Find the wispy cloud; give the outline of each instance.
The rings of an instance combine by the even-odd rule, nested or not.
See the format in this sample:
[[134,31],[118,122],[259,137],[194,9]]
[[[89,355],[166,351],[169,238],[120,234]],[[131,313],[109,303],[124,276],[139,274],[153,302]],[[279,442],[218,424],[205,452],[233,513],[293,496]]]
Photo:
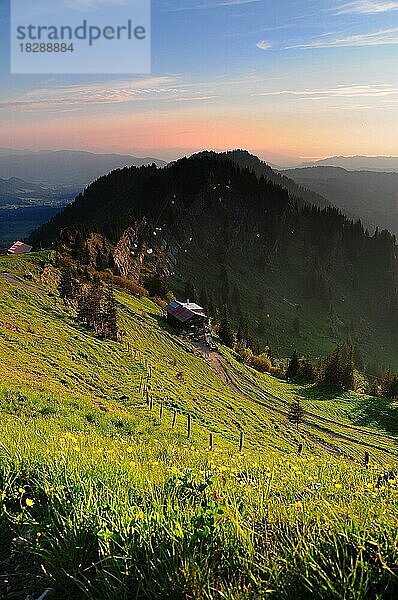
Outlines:
[[193,96],[187,97],[183,96],[175,98],[173,98],[173,101],[178,102],[193,102],[191,101],[198,102],[212,100],[216,99],[219,97],[215,95],[207,96],[196,95],[198,96]]
[[87,105],[124,103],[143,98],[158,98],[162,97],[173,98],[184,94],[184,90],[179,87],[177,78],[166,76],[153,76],[135,80],[124,80],[83,85],[67,85],[55,87],[39,88],[32,90],[13,98],[0,103],[0,110],[10,109],[15,110],[45,110],[49,108],[63,110],[67,107],[82,107]]
[[101,8],[105,6],[113,5],[117,6],[118,5],[126,5],[130,0],[66,0],[67,7],[72,9],[81,11],[92,10],[97,8]]
[[223,7],[234,6],[238,6],[258,3],[262,0],[207,0],[190,5],[185,2],[185,5],[177,5],[179,6],[171,5],[166,5],[166,9],[175,12],[182,11],[199,10],[203,10]]
[[226,37],[235,37],[237,38],[249,36],[258,35],[268,32],[272,32],[289,29],[294,26],[290,23],[285,24],[272,26],[268,27],[264,27],[250,30],[238,32],[227,32],[223,34]]
[[385,1],[381,0],[355,0],[339,6],[332,10],[336,15],[353,14],[365,14],[363,15],[372,14],[383,13],[398,10],[398,1],[394,0],[389,0]]
[[271,48],[272,47],[271,43],[265,40],[261,40],[263,41],[260,41],[256,44],[257,48],[261,49],[262,50],[266,50]]
[[258,94],[260,96],[287,96],[298,97],[303,99],[320,100],[324,100],[330,98],[374,98],[398,96],[398,88],[390,84],[373,84],[368,85],[338,85],[334,87],[324,88],[318,88],[294,90],[285,90],[269,91]]
[[335,37],[328,39],[328,35],[314,39],[309,42],[305,43],[286,46],[286,49],[312,49],[338,47],[358,47],[369,46],[392,45],[398,45],[398,27],[380,30],[375,32],[339,37]]

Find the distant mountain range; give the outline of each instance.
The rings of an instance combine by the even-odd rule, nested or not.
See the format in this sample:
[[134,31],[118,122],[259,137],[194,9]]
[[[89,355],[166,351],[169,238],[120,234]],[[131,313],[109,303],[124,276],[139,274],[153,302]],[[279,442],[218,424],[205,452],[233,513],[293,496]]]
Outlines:
[[297,166],[299,168],[313,166],[327,166],[340,167],[350,171],[371,171],[394,172],[398,172],[398,157],[382,156],[336,156],[316,161],[307,162]]
[[0,149],[0,178],[8,179],[15,177],[26,181],[56,185],[65,185],[77,187],[84,187],[99,177],[115,169],[127,166],[141,166],[155,163],[158,167],[166,166],[167,162],[151,157],[138,158],[130,155],[108,154],[96,154],[91,152],[66,150],[58,151],[43,151],[37,152],[21,151],[13,152],[6,149]]
[[398,173],[391,173],[360,171],[349,171],[342,168],[334,167],[318,166],[312,167],[284,170],[283,173],[300,185],[322,196],[331,204],[335,205],[351,218],[356,219],[360,218],[366,226],[373,231],[376,227],[389,230],[398,236]]
[[8,179],[0,179],[0,208],[34,207],[37,206],[51,206],[64,205],[69,201],[73,199],[79,190],[78,186],[60,186],[31,183],[15,177]]

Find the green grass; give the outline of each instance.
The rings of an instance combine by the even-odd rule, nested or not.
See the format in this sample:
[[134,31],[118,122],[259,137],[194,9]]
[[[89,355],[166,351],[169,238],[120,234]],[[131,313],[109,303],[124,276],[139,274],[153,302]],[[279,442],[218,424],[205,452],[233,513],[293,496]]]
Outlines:
[[[0,258],[0,271],[12,272],[22,278],[31,272],[29,283],[49,290],[47,295],[0,281],[0,503],[0,597],[15,598],[37,597],[48,587],[54,588],[51,598],[66,599],[194,598],[361,599],[394,599],[398,592],[398,487],[394,479],[380,488],[376,486],[378,475],[397,465],[396,406],[383,400],[311,386],[291,385],[242,365],[230,351],[222,347],[219,359],[230,384],[188,344],[168,329],[159,307],[147,299],[138,299],[123,292],[117,292],[119,326],[124,332],[123,343],[105,342],[77,323],[55,292],[55,271],[47,265],[48,254]],[[300,395],[308,415],[298,431],[286,421],[288,402]],[[147,405],[144,384],[155,401],[152,412]],[[361,464],[365,450],[372,454],[368,470]],[[187,439],[187,414],[192,416],[192,437]],[[238,450],[240,430],[245,432],[243,453]],[[297,457],[297,443],[304,443],[303,456]],[[214,450],[209,449],[209,432],[214,436]],[[174,410],[178,416],[172,428]]]

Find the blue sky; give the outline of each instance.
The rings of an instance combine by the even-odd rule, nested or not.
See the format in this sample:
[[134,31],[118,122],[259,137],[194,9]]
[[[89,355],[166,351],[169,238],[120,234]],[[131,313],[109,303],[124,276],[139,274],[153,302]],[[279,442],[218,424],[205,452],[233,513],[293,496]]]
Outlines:
[[[170,158],[205,147],[220,149],[243,146],[269,159],[290,163],[303,158],[342,154],[398,154],[398,0],[279,0],[152,0],[152,74],[148,76],[61,76],[9,75],[8,22],[8,0],[0,0],[1,53],[0,146],[35,149],[60,147],[156,154]],[[94,13],[103,10],[103,0],[64,0],[71,3],[89,5]],[[116,5],[129,0],[112,0]]]

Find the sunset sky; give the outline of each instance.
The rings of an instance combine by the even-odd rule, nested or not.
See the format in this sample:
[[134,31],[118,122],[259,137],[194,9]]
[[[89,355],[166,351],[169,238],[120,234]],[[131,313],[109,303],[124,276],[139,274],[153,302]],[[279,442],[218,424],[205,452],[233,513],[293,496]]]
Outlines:
[[[102,152],[120,152],[171,159],[204,148],[222,150],[238,147],[247,149],[274,163],[287,165],[310,159],[342,154],[398,155],[398,0],[152,0],[152,74],[148,76],[9,75],[9,0],[0,0],[1,52],[0,147],[17,149],[84,149]],[[103,0],[68,0],[73,11],[80,4],[90,5],[93,11],[100,10]],[[115,3],[129,0],[107,0]]]

